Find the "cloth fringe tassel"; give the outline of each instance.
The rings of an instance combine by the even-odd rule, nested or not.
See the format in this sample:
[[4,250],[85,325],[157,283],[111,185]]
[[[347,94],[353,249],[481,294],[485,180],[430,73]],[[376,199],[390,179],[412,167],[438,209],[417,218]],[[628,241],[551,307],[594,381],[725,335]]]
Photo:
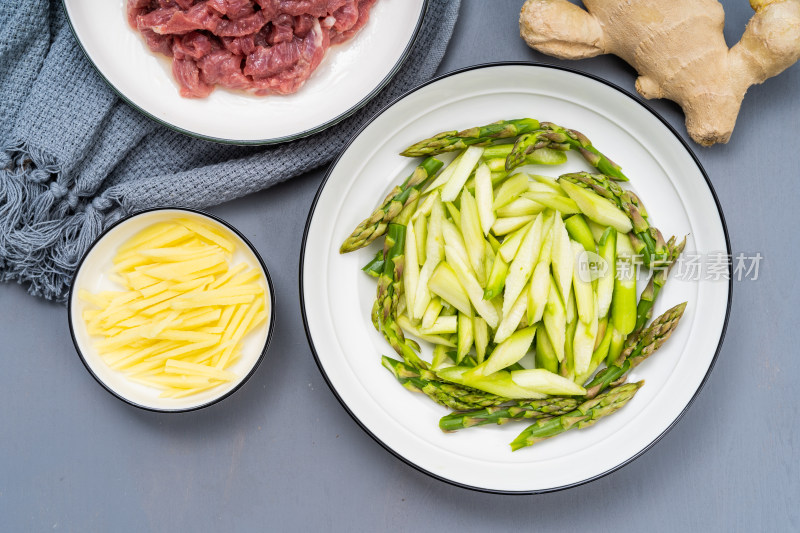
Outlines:
[[124,215],[119,200],[103,193],[91,199],[76,192],[74,179],[63,172],[58,162],[24,143],[11,143],[0,147],[0,281],[16,281],[27,286],[30,294],[65,303],[68,296],[73,275],[84,253],[105,228]]

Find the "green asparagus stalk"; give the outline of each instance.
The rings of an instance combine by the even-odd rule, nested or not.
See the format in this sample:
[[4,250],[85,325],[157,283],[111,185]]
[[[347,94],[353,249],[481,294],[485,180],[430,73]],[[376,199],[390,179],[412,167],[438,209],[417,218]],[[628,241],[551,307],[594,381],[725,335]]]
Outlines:
[[513,148],[513,143],[497,144],[485,147],[481,157],[485,161],[501,158],[500,159],[504,160],[511,152]]
[[392,223],[386,236],[384,246],[384,269],[378,278],[377,296],[372,313],[373,324],[381,332],[392,347],[408,364],[421,368],[427,368],[427,363],[418,357],[419,346],[414,342],[406,338],[396,320],[397,305],[402,288],[402,276],[404,265],[404,250],[406,226],[402,223]]
[[608,227],[601,236],[598,243],[598,253],[605,262],[608,269],[605,275],[599,278],[596,285],[598,308],[598,316],[602,318],[608,316],[613,298],[613,293],[616,276],[616,269],[617,253],[616,248],[617,236],[617,232],[614,228]]
[[676,327],[686,307],[686,302],[685,302],[674,307],[666,312],[653,322],[651,326],[626,340],[626,344],[624,349],[620,356],[619,361],[630,360],[632,368],[636,366],[649,356],[662,345],[672,333]]
[[515,141],[513,149],[506,159],[505,166],[506,171],[509,172],[527,162],[529,156],[538,150],[544,148],[568,150],[569,146],[565,144],[556,145],[548,138],[549,132],[545,130],[537,130],[532,132],[522,135]]
[[511,444],[512,451],[535,444],[540,441],[557,435],[573,428],[580,429],[591,425],[601,418],[613,413],[625,405],[645,382],[641,381],[636,383],[626,384],[615,387],[582,403],[573,411],[562,415],[539,419],[533,424],[524,430]]
[[504,424],[512,420],[535,419],[551,416],[560,416],[573,410],[579,405],[579,400],[571,397],[555,397],[539,400],[525,400],[515,401],[512,405],[491,406],[478,410],[452,413],[441,418],[439,424],[440,430],[450,432],[471,427],[489,424]]
[[610,176],[619,181],[628,181],[628,179],[622,172],[621,167],[596,149],[585,135],[573,129],[567,129],[550,122],[542,122],[541,127],[559,135],[551,135],[551,141],[555,143],[565,143],[569,145],[572,150],[578,151],[587,162],[599,170],[603,174]]
[[585,172],[563,174],[560,178],[576,185],[582,186],[615,203],[629,218],[633,227],[630,235],[633,243],[634,252],[642,254],[644,265],[650,266],[666,259],[668,252],[666,245],[660,232],[649,224],[646,211],[643,204],[636,194],[629,190],[622,189],[611,177],[600,174],[592,174]]
[[596,245],[593,236],[586,220],[581,214],[575,214],[564,220],[564,224],[570,237],[574,240],[582,245],[587,251],[594,252],[596,251]]
[[475,127],[460,131],[449,131],[440,133],[430,138],[417,142],[404,150],[401,155],[409,157],[429,156],[466,148],[471,145],[477,145],[482,146],[488,144],[497,139],[506,139],[516,137],[522,134],[539,128],[539,122],[534,119],[524,118],[511,120],[501,120],[485,126]]
[[589,367],[584,374],[576,376],[575,383],[584,383],[592,375],[602,362],[606,359],[609,352],[612,337],[614,330],[612,326],[608,323],[608,317],[600,320],[598,328],[597,345],[592,355]]
[[509,171],[526,162],[528,155],[541,148],[548,148],[565,151],[570,150],[577,151],[590,164],[606,175],[610,176],[619,181],[628,181],[627,177],[623,174],[619,166],[597,150],[586,136],[575,130],[567,129],[549,122],[542,122],[539,130],[524,134],[518,138],[512,151],[507,158],[505,168]]
[[361,222],[348,238],[343,242],[340,248],[340,254],[354,251],[368,245],[378,237],[384,234],[388,226],[404,208],[418,200],[422,190],[443,165],[437,158],[429,157],[422,162],[402,184],[393,188],[383,202],[368,218]]
[[659,317],[647,328],[630,337],[626,342],[627,347],[614,362],[599,372],[590,382],[585,385],[587,398],[593,398],[610,386],[622,380],[629,371],[643,361],[664,344],[674,330],[683,314],[686,306],[686,301],[673,307]]
[[362,271],[373,277],[379,277],[383,271],[384,267],[384,255],[383,250],[379,250],[374,258],[362,268]]
[[676,244],[676,237],[672,236],[667,243],[668,252],[666,262],[659,265],[654,265],[654,270],[648,283],[640,297],[637,308],[637,319],[634,331],[638,331],[643,328],[652,316],[653,308],[656,299],[667,280],[670,271],[675,262],[682,252],[686,243],[686,238],[681,242]]
[[542,368],[554,373],[558,373],[559,363],[556,353],[546,333],[540,331],[538,335],[535,338],[536,345],[535,362],[536,368]]
[[510,400],[502,397],[438,380],[432,372],[418,368],[392,358],[382,356],[382,365],[390,371],[403,386],[409,390],[425,394],[438,403],[455,410],[462,411],[471,411],[488,407],[500,405]]
[[[575,312],[572,320],[567,322],[565,332],[565,340],[564,349],[565,357],[559,364],[559,369],[558,374],[568,379],[574,379],[575,375],[574,344],[574,339],[579,320]],[[571,295],[569,300],[573,300],[572,306],[574,306],[574,299]]]
[[632,260],[633,250],[628,234],[616,233],[616,262],[614,274],[614,283],[612,300],[610,306],[610,326],[613,330],[609,349],[607,362],[610,364],[617,359],[623,348],[625,338],[635,329],[637,300],[636,277],[636,266]]

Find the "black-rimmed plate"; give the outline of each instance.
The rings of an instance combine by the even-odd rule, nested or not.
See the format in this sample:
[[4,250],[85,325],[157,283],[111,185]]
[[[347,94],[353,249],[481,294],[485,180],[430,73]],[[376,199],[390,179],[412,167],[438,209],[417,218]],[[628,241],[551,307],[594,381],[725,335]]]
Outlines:
[[[380,364],[380,355],[393,352],[371,323],[370,312],[375,296],[375,281],[359,270],[376,252],[378,244],[344,256],[338,253],[339,244],[400,179],[409,174],[418,161],[397,155],[411,143],[441,131],[461,129],[505,118],[533,117],[581,130],[605,153],[622,165],[648,209],[651,221],[668,235],[689,235],[684,257],[700,256],[700,261],[730,252],[723,216],[709,181],[692,152],[669,125],[631,95],[603,81],[570,70],[526,64],[498,64],[473,68],[441,77],[405,95],[384,110],[355,137],[331,169],[319,191],[307,223],[300,274],[302,302],[307,333],[321,371],[343,405],[366,431],[393,453],[424,472],[454,484],[487,491],[513,493],[544,492],[581,484],[619,468],[648,449],[678,420],[704,383],[720,348],[729,310],[731,287],[729,275],[711,279],[676,266],[656,305],[656,315],[679,302],[690,302],[679,328],[658,354],[635,369],[629,378],[647,383],[624,409],[590,428],[570,432],[513,453],[508,444],[526,425],[487,426],[446,434],[439,431],[437,420],[448,411],[421,395],[406,391]],[[559,167],[539,167],[538,172],[551,175],[591,168],[572,152],[567,163]],[[430,356],[430,345],[422,347],[425,355]]]
[[126,0],[62,0],[73,31],[87,56],[107,82],[121,97],[150,117],[183,133],[214,141],[241,144],[270,144],[299,138],[322,130],[347,117],[369,101],[389,82],[407,56],[419,30],[428,0],[379,0],[372,8],[369,21],[352,40],[330,48],[321,64],[299,91],[287,96],[260,96],[218,89],[205,99],[181,98],[172,75],[170,59],[150,51],[139,34],[128,25],[126,15]]

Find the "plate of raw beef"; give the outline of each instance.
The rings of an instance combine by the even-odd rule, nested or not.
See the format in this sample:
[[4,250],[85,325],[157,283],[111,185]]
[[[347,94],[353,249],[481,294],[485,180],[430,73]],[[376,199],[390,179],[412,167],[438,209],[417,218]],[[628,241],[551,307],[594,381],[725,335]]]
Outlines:
[[396,73],[408,53],[421,23],[428,0],[63,0],[73,31],[92,64],[121,97],[155,120],[184,133],[214,141],[241,144],[266,144],[286,141],[312,134],[340,121],[368,102]]

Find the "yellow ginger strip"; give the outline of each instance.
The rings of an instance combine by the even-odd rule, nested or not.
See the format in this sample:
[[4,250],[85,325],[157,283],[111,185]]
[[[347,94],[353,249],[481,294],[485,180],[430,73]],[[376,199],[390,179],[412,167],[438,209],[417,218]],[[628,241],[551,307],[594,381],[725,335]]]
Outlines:
[[121,275],[120,275],[112,273],[108,275],[109,279],[109,280],[121,286],[127,287],[127,282],[125,278]]
[[[147,336],[153,338],[157,338],[165,329],[178,327],[182,321],[179,319],[180,313],[177,311],[171,311],[164,320],[160,320],[153,324]],[[172,340],[178,340],[177,338]]]
[[129,304],[128,306],[129,312],[134,311],[141,311],[151,307],[164,301],[182,295],[179,292],[171,290],[167,290],[152,296],[138,300]]
[[255,299],[255,295],[250,294],[248,295],[234,296],[218,297],[209,299],[201,298],[186,299],[184,298],[177,298],[170,304],[173,309],[187,309],[199,307],[218,306],[224,306],[236,304],[246,304],[251,302]]
[[205,351],[211,349],[215,351],[220,349],[214,345],[218,343],[214,341],[208,341],[206,342],[200,342],[180,345],[182,344],[175,343],[172,348],[150,356],[145,359],[147,363],[156,362],[162,366],[164,361],[171,358],[186,357],[196,352]]
[[110,336],[96,343],[95,346],[98,351],[103,352],[119,348],[131,341],[135,340],[141,337],[150,330],[151,326],[149,325],[144,325],[125,330],[117,335]]
[[165,301],[159,303],[148,308],[141,310],[140,313],[148,317],[153,317],[166,310],[170,310],[171,309],[170,305],[175,296]]
[[225,368],[228,368],[235,365],[241,358],[241,349],[236,349],[233,353],[228,360],[228,362],[225,366]]
[[[174,288],[146,299],[142,299],[132,303],[129,307],[135,311],[139,311],[146,316],[152,316],[170,307],[170,300],[184,294],[173,289]],[[186,286],[199,286],[202,282],[201,278],[188,285],[188,281]]]
[[140,326],[147,324],[151,322],[151,318],[135,315],[117,322],[117,326],[126,328],[130,328]]
[[122,324],[123,321],[127,319],[126,317],[131,317],[132,314],[128,306],[123,306],[122,308],[114,310],[110,315],[99,317],[97,321],[98,325],[106,330],[104,334],[108,336],[110,334],[106,331],[113,327],[135,327],[139,325],[144,325],[144,323],[131,325]]
[[103,336],[106,334],[106,330],[101,326],[97,325],[98,324],[87,323],[87,333],[91,336]]
[[[167,318],[172,311],[170,310],[165,310],[151,317],[143,316],[139,314],[133,315],[116,323],[117,326],[127,328],[135,327],[161,321]],[[176,322],[182,324],[184,317],[181,316]]]
[[220,342],[221,334],[212,334],[193,331],[189,331],[170,329],[166,329],[153,336],[155,338],[165,340],[172,340],[190,342]]
[[232,253],[234,249],[234,244],[230,240],[216,232],[213,228],[199,221],[187,219],[179,219],[177,222],[196,234],[209,241],[216,244],[230,253]]
[[113,369],[117,370],[129,367],[138,363],[148,358],[170,350],[175,349],[181,344],[170,341],[156,341],[148,347],[140,349],[136,352],[109,365]]
[[[224,326],[225,330],[222,336],[221,344],[226,344],[226,351],[228,345],[232,350],[235,345],[235,341],[232,340],[235,333],[247,312],[247,308],[244,304],[236,306],[235,312],[226,326]],[[216,367],[224,354],[224,351],[212,359],[212,364]]]
[[192,247],[188,246],[157,248],[138,250],[137,254],[143,256],[160,263],[167,262],[176,262],[194,259],[222,251],[218,246],[211,246],[205,245]]
[[247,306],[243,305],[238,305],[234,314],[227,326],[225,328],[225,332],[222,338],[222,342],[226,342],[232,340],[234,333],[235,333],[247,312]]
[[137,292],[130,291],[128,292],[120,293],[108,303],[97,317],[98,321],[103,321],[107,317],[111,315],[120,309],[120,307],[134,300],[141,295]]
[[140,290],[161,282],[161,280],[147,275],[141,272],[135,271],[123,274],[123,275],[126,280],[127,287],[132,290]]
[[142,230],[126,241],[118,248],[118,253],[124,252],[138,247],[145,242],[154,240],[158,237],[163,235],[170,231],[173,231],[177,229],[186,229],[173,222],[162,222],[151,225]]
[[225,329],[228,327],[236,309],[235,304],[230,306],[226,306],[224,307],[217,325]]
[[103,308],[110,302],[110,298],[107,293],[99,293],[95,294],[91,293],[85,289],[79,289],[78,294],[79,299],[86,302],[91,304],[97,307]]
[[232,287],[228,287],[210,290],[196,290],[186,293],[181,296],[181,299],[211,299],[219,297],[223,297],[249,295],[257,295],[263,292],[263,289],[259,286],[255,284]]
[[212,276],[216,276],[220,274],[224,274],[228,269],[227,262],[222,262],[222,263],[204,270],[196,272],[187,277],[194,279],[203,277],[211,275]]
[[185,321],[191,320],[204,315],[210,313],[214,312],[214,310],[200,309],[196,309],[181,313],[181,319]]
[[237,375],[231,372],[218,369],[206,365],[191,363],[173,359],[168,359],[165,365],[165,372],[175,374],[197,375],[224,381],[229,381],[237,379]]
[[[131,380],[147,385],[159,388],[170,388],[193,389],[206,386],[211,383],[208,377],[196,376],[174,375],[172,376],[154,375],[141,377],[130,376]],[[214,384],[220,384],[219,380]]]
[[250,324],[244,334],[245,336],[248,334],[266,320],[268,316],[268,312],[264,309],[259,312]]
[[188,261],[177,263],[163,263],[138,267],[137,270],[144,273],[149,276],[164,280],[177,280],[184,281],[185,277],[197,272],[200,272],[218,265],[225,262],[225,256],[221,253],[214,253],[212,255]]
[[120,369],[129,373],[137,375],[151,372],[156,370],[160,373],[163,372],[163,361],[152,361],[146,360],[144,361],[137,362],[125,367],[121,367]]
[[176,291],[182,292],[186,292],[201,287],[203,287],[214,281],[215,279],[213,275],[209,275],[207,276],[199,277],[195,279],[185,281],[174,284],[171,288]]
[[141,289],[138,291],[144,299],[161,293],[170,288],[170,283],[167,281],[161,281],[157,283]]
[[201,327],[195,328],[195,330],[200,332],[214,334],[222,334],[224,331],[224,329],[220,327],[216,326],[207,326],[205,327]]
[[109,366],[113,363],[120,360],[130,356],[140,351],[140,349],[135,348],[127,346],[112,352],[107,352],[99,355]]
[[150,258],[145,257],[134,254],[115,264],[112,271],[118,274],[123,274],[134,271],[138,267],[149,264],[152,262]]
[[205,269],[182,276],[178,279],[169,280],[178,283],[183,283],[198,282],[198,286],[202,285],[208,277],[213,277],[223,273],[227,270],[227,263],[224,261],[216,265],[209,268]]
[[88,322],[93,322],[100,313],[101,311],[98,309],[85,309],[82,314],[83,319],[87,321]]
[[122,262],[136,254],[139,249],[146,249],[157,248],[179,244],[192,238],[193,234],[183,226],[175,224],[172,228],[150,239],[145,240],[132,247],[127,247],[127,243],[119,248],[117,255],[114,260],[115,263]]
[[247,329],[250,323],[263,306],[263,300],[260,300],[257,304],[249,306],[245,315],[230,338],[234,343],[231,348],[224,350],[219,360],[214,366],[219,369],[225,368],[234,349],[244,336]]
[[194,311],[190,311],[184,314],[194,313],[192,314],[196,315],[189,318],[184,318],[178,329],[189,329],[207,325],[218,321],[222,313],[221,309],[217,308],[205,311],[202,307],[196,311],[202,311],[199,314]]
[[213,382],[206,386],[183,390],[179,389],[174,389],[165,391],[160,394],[160,397],[168,397],[176,399],[181,398],[202,392],[211,388],[216,387],[221,383],[217,382]]
[[230,280],[225,286],[229,286],[230,287],[248,284],[255,282],[256,285],[260,286],[260,283],[256,283],[261,277],[261,271],[257,269],[251,269],[241,274],[234,279]]
[[213,276],[206,276],[204,277],[198,277],[198,278],[180,282],[173,285],[169,288],[174,292],[179,292],[183,295],[185,295],[187,291],[190,291],[201,288],[206,283],[209,278],[213,278]]
[[209,285],[209,289],[214,289],[219,287],[223,285],[236,276],[241,272],[247,267],[247,263],[240,263],[235,266],[231,268],[222,276],[215,280]]

